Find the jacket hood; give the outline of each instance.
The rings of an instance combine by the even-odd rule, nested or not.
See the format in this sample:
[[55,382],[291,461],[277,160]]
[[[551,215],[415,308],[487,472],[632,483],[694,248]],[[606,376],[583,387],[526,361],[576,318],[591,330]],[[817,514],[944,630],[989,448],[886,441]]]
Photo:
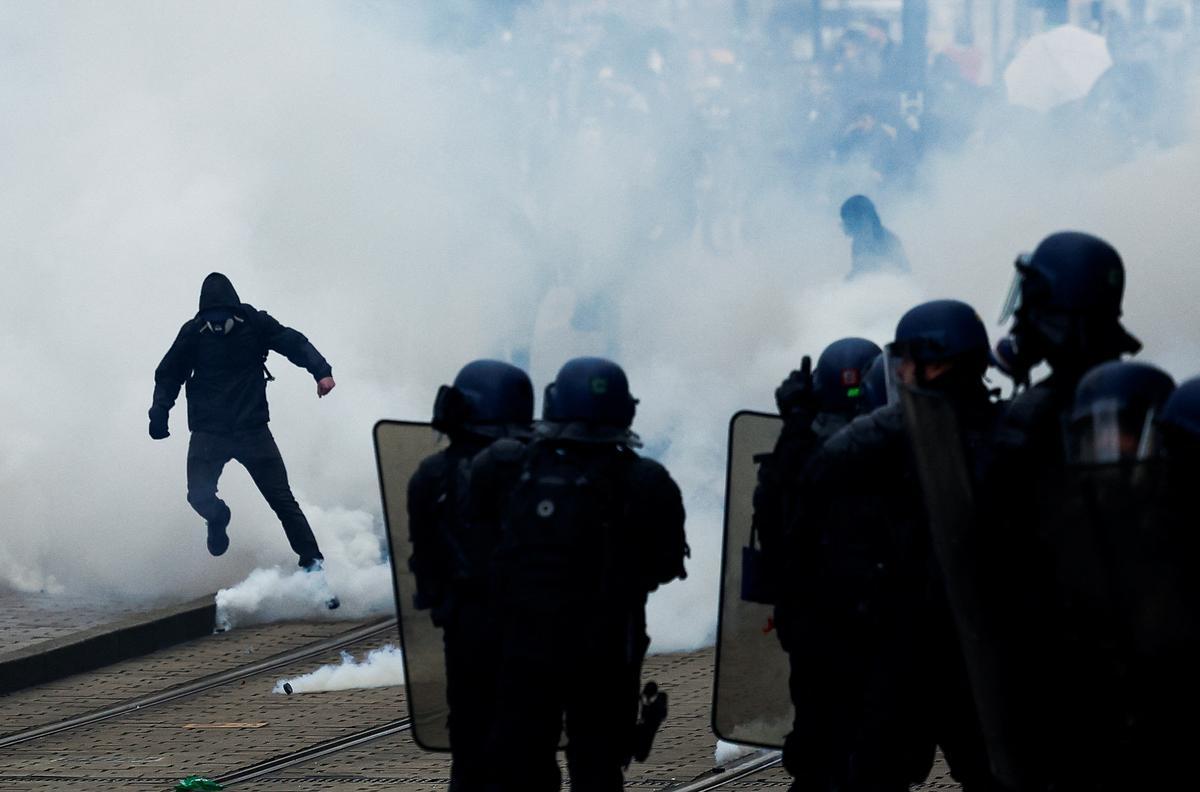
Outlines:
[[843,203],[840,210],[840,215],[847,228],[856,231],[860,234],[872,234],[878,237],[882,232],[882,222],[872,201],[864,195],[854,195]]
[[206,277],[201,288],[199,300],[199,310],[204,311],[210,309],[224,307],[232,308],[240,305],[241,301],[230,280],[224,274],[213,272]]

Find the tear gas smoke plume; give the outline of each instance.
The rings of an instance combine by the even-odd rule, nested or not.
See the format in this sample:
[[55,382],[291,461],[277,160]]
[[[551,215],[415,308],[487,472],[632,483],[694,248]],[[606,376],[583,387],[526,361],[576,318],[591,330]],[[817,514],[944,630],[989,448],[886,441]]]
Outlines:
[[[340,690],[373,688],[404,685],[404,675],[401,651],[393,645],[386,645],[365,655],[362,661],[357,661],[350,653],[342,652],[340,663],[322,666],[312,672],[294,678],[278,680],[272,692],[279,694],[328,692]],[[290,686],[290,692],[285,690],[285,684]]]
[[[228,466],[220,490],[234,512],[227,555],[208,557],[202,522],[184,501],[187,436],[183,398],[171,414],[172,438],[157,444],[145,437],[153,369],[195,304],[204,274],[225,271],[246,300],[307,334],[333,365],[339,389],[318,403],[309,375],[273,357],[272,426],[348,615],[391,607],[370,430],[378,417],[427,418],[436,389],[470,359],[489,355],[528,364],[539,391],[569,355],[599,352],[623,363],[640,404],[635,427],[682,484],[689,516],[690,576],[651,597],[651,631],[656,651],[696,646],[714,635],[727,419],[738,408],[771,409],[773,387],[806,355],[850,333],[886,343],[901,312],[922,299],[952,296],[971,301],[988,320],[1003,298],[1014,256],[1056,229],[1075,228],[1105,235],[1124,255],[1128,268],[1127,324],[1146,344],[1145,356],[1183,377],[1196,371],[1199,227],[1193,222],[1200,154],[1193,135],[1129,152],[1056,116],[981,118],[980,131],[927,154],[908,185],[896,187],[856,159],[833,165],[826,151],[804,146],[816,122],[784,100],[798,74],[759,59],[773,39],[765,3],[700,2],[532,2],[505,7],[462,0],[452,3],[7,3],[0,8],[0,98],[7,120],[0,132],[0,250],[6,263],[0,329],[10,373],[0,401],[7,427],[0,445],[0,580],[6,586],[148,600],[197,594],[245,580],[225,596],[234,619],[296,616],[291,555],[280,527],[238,464]],[[844,281],[850,248],[837,223],[837,204],[853,191],[871,194],[908,251],[914,274]],[[1191,101],[1170,110],[1185,131],[1195,128]]]
[[722,767],[737,759],[755,752],[757,749],[753,747],[731,743],[722,740],[718,740],[714,750],[714,767]]

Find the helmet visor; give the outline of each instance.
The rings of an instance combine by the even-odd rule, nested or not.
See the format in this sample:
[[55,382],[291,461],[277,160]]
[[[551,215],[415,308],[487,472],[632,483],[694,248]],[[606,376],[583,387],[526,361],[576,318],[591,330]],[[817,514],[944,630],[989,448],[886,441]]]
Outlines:
[[1068,458],[1072,463],[1082,465],[1100,465],[1144,461],[1156,455],[1160,444],[1154,430],[1156,413],[1154,408],[1143,410],[1122,409],[1116,400],[1103,400],[1074,415],[1068,431]]
[[911,369],[914,365],[911,359],[906,359],[895,343],[886,345],[880,362],[884,369],[886,392],[887,399],[886,404],[890,405],[898,403],[900,399],[900,391],[902,386],[911,384],[912,374]]
[[1029,266],[1032,256],[1028,253],[1021,253],[1014,263],[1016,270],[1007,293],[997,322],[1002,325],[1008,322],[1021,307],[1022,287],[1025,279],[1024,268]]

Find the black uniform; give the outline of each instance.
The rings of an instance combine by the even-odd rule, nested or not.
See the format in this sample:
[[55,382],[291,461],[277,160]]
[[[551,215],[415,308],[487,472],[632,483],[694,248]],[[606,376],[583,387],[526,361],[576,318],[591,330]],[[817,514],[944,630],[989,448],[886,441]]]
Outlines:
[[225,464],[233,458],[242,463],[282,523],[290,543],[304,567],[322,556],[310,527],[290,489],[284,463],[267,424],[269,420],[264,362],[270,350],[278,352],[319,380],[331,376],[331,367],[304,335],[279,323],[270,315],[240,301],[229,279],[215,272],[203,281],[198,315],[184,324],[155,372],[155,387],[150,415],[152,430],[157,423],[165,434],[168,413],[175,402],[181,387],[186,386],[189,428],[192,432],[187,461],[188,503],[211,524],[228,522],[228,507],[217,495],[217,483]]
[[[788,653],[790,668],[789,681],[792,699],[796,702],[815,672],[803,642],[807,625],[803,608],[797,609],[796,598],[781,589],[788,576],[785,534],[796,507],[795,499],[800,481],[810,459],[825,441],[848,423],[848,417],[831,413],[822,413],[813,421],[810,413],[800,410],[785,416],[783,428],[772,452],[759,460],[758,482],[754,495],[753,529],[760,540],[771,580],[770,588],[776,595],[774,623],[782,648]],[[803,766],[813,738],[805,715],[798,709],[793,731],[786,739],[784,746],[784,763],[789,770]]]
[[818,413],[815,418],[804,410],[785,416],[780,435],[772,452],[755,458],[759,464],[757,484],[753,498],[753,526],[762,543],[766,557],[773,559],[781,558],[783,553],[782,537],[794,505],[793,501],[797,483],[809,459],[823,442],[849,423],[849,416],[832,413]]
[[489,765],[501,790],[558,790],[562,784],[555,754],[565,725],[572,790],[618,790],[624,787],[622,769],[630,760],[632,735],[638,712],[640,668],[649,641],[645,627],[645,598],[659,585],[684,575],[684,512],[680,491],[663,467],[618,444],[539,439],[528,446],[502,439],[477,457],[471,472],[470,513],[477,530],[495,535],[498,549],[494,562],[491,596],[501,630],[498,695],[489,744]]
[[[985,610],[997,634],[993,643],[999,661],[1008,747],[1015,758],[1015,773],[1023,789],[1089,789],[1122,788],[1134,778],[1118,777],[1116,757],[1124,726],[1117,721],[1127,712],[1113,681],[1125,676],[1111,614],[1085,607],[1065,591],[1081,580],[1088,587],[1101,585],[1090,554],[1079,551],[1101,533],[1099,521],[1080,504],[1087,484],[1070,475],[1065,457],[1064,431],[1079,379],[1077,374],[1057,373],[1018,395],[1005,411],[996,435],[994,462],[981,490],[982,586]],[[1106,520],[1124,520],[1128,515],[1108,514]]]
[[425,459],[409,482],[407,502],[413,551],[408,562],[417,582],[417,607],[430,610],[434,623],[442,628],[445,649],[450,742],[452,749],[451,790],[483,790],[486,778],[483,748],[491,720],[495,680],[496,632],[487,597],[487,569],[494,546],[494,538],[468,536],[464,513],[471,460],[493,440],[466,432],[455,436],[448,448]]
[[[792,692],[797,724],[785,747],[785,764],[797,781],[796,789],[902,790],[928,776],[936,746],[940,744],[955,777],[969,790],[989,787],[988,764],[955,627],[931,543],[922,495],[901,404],[894,404],[857,419],[827,441],[813,457],[802,480],[789,538],[790,588],[783,593],[794,620]],[[982,466],[996,411],[980,385],[956,400],[969,451]]]

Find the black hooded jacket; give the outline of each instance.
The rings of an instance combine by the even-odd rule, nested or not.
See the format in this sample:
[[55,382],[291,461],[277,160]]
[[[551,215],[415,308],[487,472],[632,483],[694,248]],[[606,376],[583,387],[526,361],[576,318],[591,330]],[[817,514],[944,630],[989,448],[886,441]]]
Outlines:
[[306,369],[318,381],[332,374],[331,366],[302,333],[281,324],[267,313],[241,302],[229,279],[220,273],[211,273],[202,284],[198,314],[182,326],[174,342],[155,371],[155,387],[149,419],[163,422],[177,398],[181,386],[186,385],[189,430],[225,434],[258,428],[269,421],[264,364],[269,351],[276,351],[296,365]]

